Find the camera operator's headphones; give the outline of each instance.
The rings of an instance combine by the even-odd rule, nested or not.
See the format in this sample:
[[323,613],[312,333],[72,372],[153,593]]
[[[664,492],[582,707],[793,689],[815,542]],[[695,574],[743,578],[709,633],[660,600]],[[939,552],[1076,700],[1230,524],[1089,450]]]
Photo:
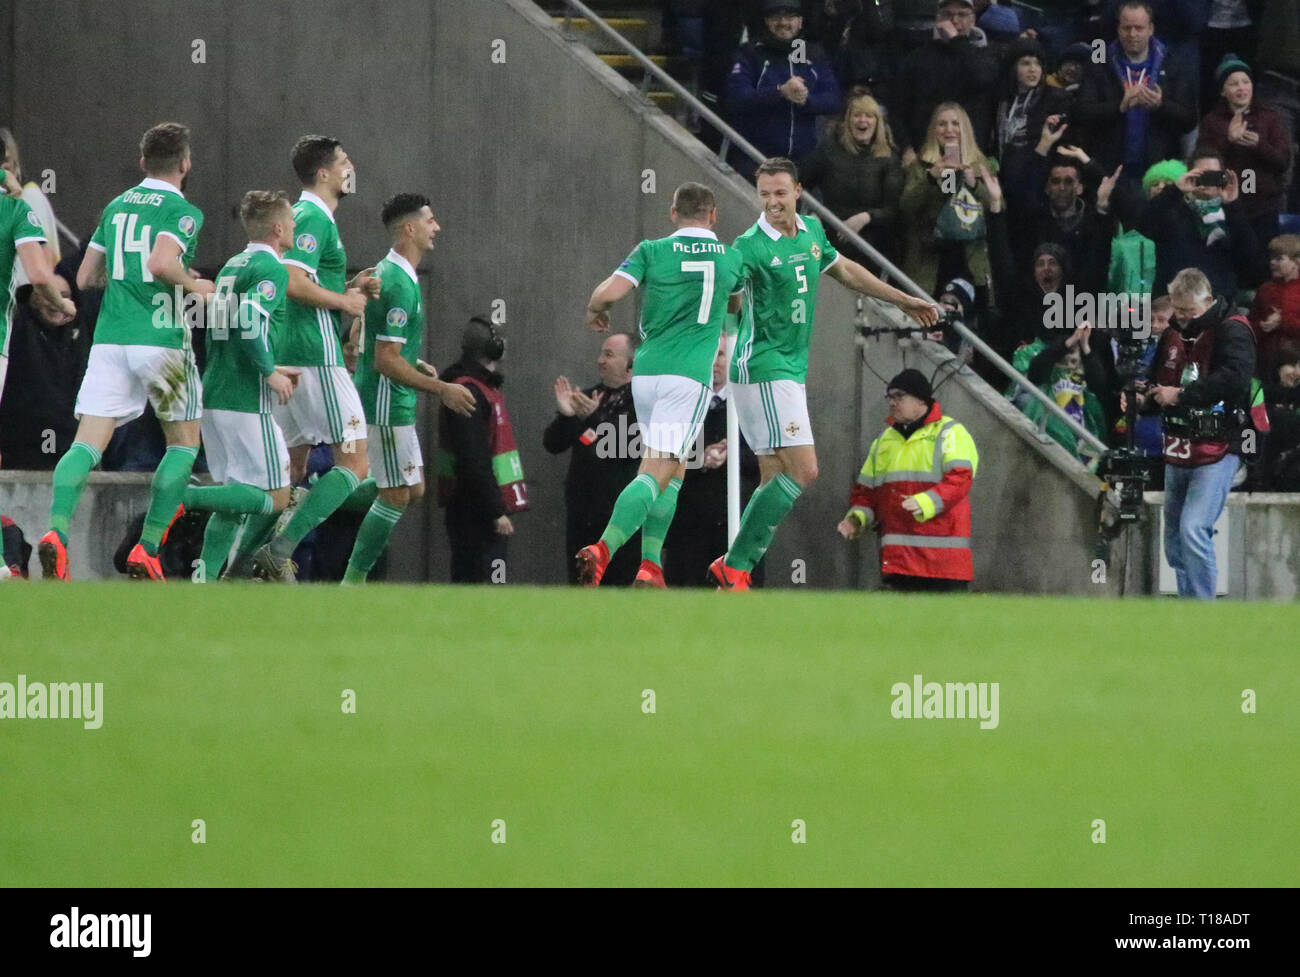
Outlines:
[[[505,337],[500,334],[495,325],[487,317],[475,316],[470,319],[462,341],[462,352],[492,361],[498,361],[503,358],[506,347]],[[486,329],[486,336],[482,331]]]

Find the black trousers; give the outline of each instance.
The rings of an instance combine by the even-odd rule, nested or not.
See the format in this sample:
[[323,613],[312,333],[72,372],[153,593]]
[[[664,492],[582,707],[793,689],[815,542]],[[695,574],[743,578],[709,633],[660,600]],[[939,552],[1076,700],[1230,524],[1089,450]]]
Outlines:
[[506,561],[508,538],[496,532],[495,521],[484,520],[479,515],[472,516],[449,507],[446,511],[446,525],[451,551],[451,565],[450,578],[453,583],[489,583],[508,582],[509,576]]
[[930,578],[899,574],[884,574],[882,578],[882,589],[903,592],[964,592],[969,590],[969,581],[938,578]]

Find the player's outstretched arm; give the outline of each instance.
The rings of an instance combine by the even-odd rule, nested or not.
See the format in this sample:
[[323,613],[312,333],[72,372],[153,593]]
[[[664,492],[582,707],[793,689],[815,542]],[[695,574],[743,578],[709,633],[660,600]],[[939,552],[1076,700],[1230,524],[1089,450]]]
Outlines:
[[158,235],[147,262],[147,269],[154,278],[173,286],[179,286],[183,291],[204,295],[211,295],[215,290],[214,283],[205,279],[193,277],[185,268],[181,262],[182,248],[178,241],[169,235]]
[[826,272],[847,287],[866,295],[887,301],[899,308],[916,321],[926,326],[934,326],[939,320],[938,306],[928,300],[916,298],[884,282],[858,263],[842,255]]
[[[53,271],[48,253],[39,241],[27,241],[17,245],[17,253],[28,280],[35,290],[42,294],[48,302],[68,315],[76,315],[76,305],[69,299],[64,299],[53,284]],[[86,253],[98,255],[102,264],[103,255],[92,249]]]
[[587,306],[587,326],[594,331],[608,332],[610,328],[610,320],[607,312],[615,303],[628,295],[635,286],[632,280],[621,275],[613,274],[605,280],[594,290]]
[[404,386],[427,392],[439,398],[446,407],[466,417],[473,412],[475,404],[471,391],[463,385],[448,383],[425,373],[408,363],[401,355],[401,343],[376,340],[374,360],[375,371]]

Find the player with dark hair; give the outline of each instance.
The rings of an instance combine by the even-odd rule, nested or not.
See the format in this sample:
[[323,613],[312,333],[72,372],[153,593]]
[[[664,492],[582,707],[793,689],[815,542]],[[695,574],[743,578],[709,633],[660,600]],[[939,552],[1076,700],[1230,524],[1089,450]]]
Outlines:
[[732,308],[743,312],[729,376],[743,436],[759,457],[762,483],[745,508],[732,548],[709,566],[709,573],[721,590],[748,590],[750,571],[767,550],[777,527],[818,473],[806,397],[805,384],[820,275],[826,273],[854,291],[892,303],[925,327],[938,322],[938,308],[928,300],[913,297],[881,281],[864,267],[836,251],[816,216],[801,217],[796,209],[801,192],[796,165],[785,157],[766,160],[756,171],[756,187],[763,210],[757,222],[733,243],[743,257],[744,296],[733,298]]
[[475,399],[466,387],[440,380],[435,369],[420,358],[424,340],[425,316],[416,269],[430,249],[440,228],[426,196],[404,192],[387,200],[380,215],[393,246],[375,270],[382,283],[379,298],[367,304],[355,381],[365,412],[370,469],[379,493],[361,524],[343,581],[347,584],[362,583],[388,544],[392,531],[408,505],[424,495],[424,465],[415,425],[417,391],[435,394],[444,406],[463,415],[471,414]]
[[181,502],[199,446],[202,393],[185,310],[214,291],[214,284],[189,272],[204,214],[185,198],[182,191],[192,167],[189,128],[177,123],[163,123],[148,130],[141,140],[139,165],[147,177],[108,203],[76,275],[79,289],[106,287],[87,367],[74,408],[80,422],[74,442],[54,469],[50,527],[37,548],[45,579],[68,580],[67,534],[90,471],[98,464],[115,428],[140,416],[148,402],[162,425],[168,446],[151,485],[151,499],[140,540],[127,557],[127,571],[135,579],[163,580],[157,549]]
[[637,476],[619,495],[601,539],[576,553],[579,583],[598,586],[615,551],[640,529],[642,533],[642,562],[633,586],[665,587],[660,552],[672,519],[685,470],[685,458],[698,437],[711,399],[711,372],[730,296],[740,286],[741,256],[718,240],[713,230],[717,218],[713,191],[703,185],[687,182],[676,189],[669,217],[678,230],[666,238],[641,241],[619,268],[595,289],[587,306],[587,323],[601,333],[610,329],[608,309],[639,286],[645,289],[632,391],[644,453]]
[[342,346],[353,319],[364,314],[367,298],[378,295],[380,284],[371,267],[346,280],[346,254],[333,215],[343,197],[355,191],[355,168],[337,139],[319,135],[300,137],[292,152],[292,165],[303,189],[294,209],[296,234],[293,247],[283,256],[289,275],[287,312],[284,333],[276,338],[276,362],[302,369],[298,389],[290,402],[272,408],[289,446],[292,482],[299,483],[305,476],[307,456],[315,444],[328,443],[333,447],[335,466],[321,477],[284,525],[254,555],[257,571],[273,580],[292,581],[297,571],[290,557],[303,538],[341,506],[359,487],[364,495],[375,491],[372,484],[361,487],[369,472],[363,407],[344,363]]

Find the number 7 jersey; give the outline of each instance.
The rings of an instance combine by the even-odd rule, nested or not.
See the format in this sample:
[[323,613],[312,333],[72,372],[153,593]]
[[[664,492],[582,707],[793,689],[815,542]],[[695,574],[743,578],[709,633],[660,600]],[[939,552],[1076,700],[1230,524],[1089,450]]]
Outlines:
[[730,294],[740,289],[741,255],[720,242],[711,230],[686,226],[667,238],[642,241],[614,273],[642,287],[644,292],[639,329],[642,342],[636,353],[634,371],[637,376],[682,375],[711,387],[712,362],[716,354]]
[[181,247],[181,263],[187,270],[194,259],[198,235],[203,223],[203,213],[173,186],[162,180],[147,178],[138,185],[124,192],[107,205],[88,246],[105,253],[107,284],[94,334],[94,344],[139,345],[177,349],[190,347],[189,331],[184,316],[184,305],[202,300],[176,291],[176,287],[156,278],[148,271],[148,259],[159,237],[170,237]]

